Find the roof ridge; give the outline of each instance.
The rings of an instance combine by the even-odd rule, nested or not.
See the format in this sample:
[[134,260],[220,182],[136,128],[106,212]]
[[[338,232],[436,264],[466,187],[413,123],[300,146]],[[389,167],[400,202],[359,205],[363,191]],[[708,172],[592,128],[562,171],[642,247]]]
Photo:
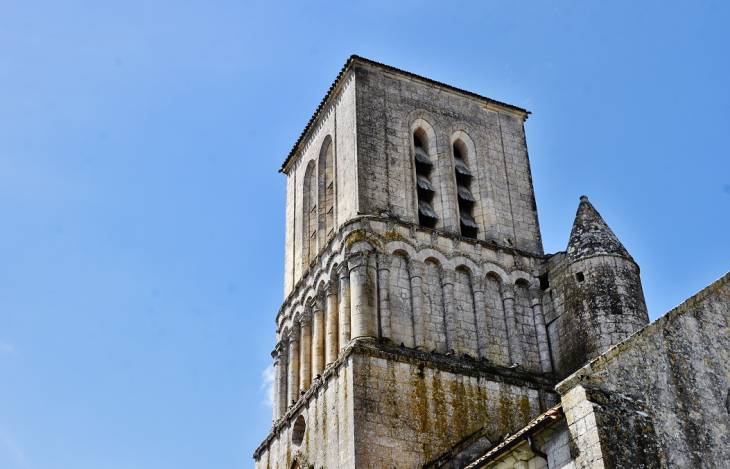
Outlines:
[[313,114],[280,168],[279,172],[283,172],[297,152],[301,144],[319,116],[325,106],[332,96],[335,90],[340,83],[342,78],[354,62],[359,61],[372,66],[380,67],[434,84],[487,101],[491,103],[525,113],[526,116],[531,113],[525,109],[503,102],[489,98],[485,96],[441,82],[401,69],[379,62],[374,61],[354,54],[349,57]]

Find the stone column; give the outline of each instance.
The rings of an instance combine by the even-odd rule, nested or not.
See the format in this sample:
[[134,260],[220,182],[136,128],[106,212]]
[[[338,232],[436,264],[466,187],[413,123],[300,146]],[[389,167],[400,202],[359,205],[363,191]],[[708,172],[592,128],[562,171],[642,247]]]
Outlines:
[[541,365],[541,368],[544,373],[549,373],[553,372],[552,362],[546,326],[541,301],[541,291],[533,288],[531,298],[531,304],[536,332]]
[[325,352],[326,364],[328,365],[336,360],[339,354],[338,341],[338,310],[337,283],[334,281],[330,281],[326,288],[327,295],[326,306],[326,343]]
[[339,285],[340,289],[339,300],[340,305],[339,312],[339,331],[340,335],[339,342],[339,349],[341,350],[346,347],[350,340],[350,323],[351,315],[350,274],[346,264],[342,264],[340,267],[340,280]]
[[301,333],[300,364],[300,388],[307,391],[311,385],[311,349],[312,351],[311,342],[312,338],[311,325],[311,311],[308,307],[300,317]]
[[278,350],[280,345],[278,343],[275,348],[271,353],[274,362],[273,365],[274,369],[273,398],[272,402],[273,406],[273,420],[275,423],[279,416],[279,395],[280,367],[280,359]]
[[390,299],[389,295],[390,287],[389,273],[390,269],[390,260],[387,255],[383,255],[378,258],[378,275],[379,299],[382,339],[392,339],[392,329],[390,303]]
[[501,283],[501,294],[504,307],[506,325],[510,355],[510,361],[514,363],[524,364],[522,348],[520,341],[520,336],[514,307],[515,299],[514,288],[512,284]]
[[446,351],[453,349],[458,349],[460,345],[458,339],[458,335],[456,331],[457,327],[457,320],[455,316],[454,283],[454,272],[441,267],[441,278],[443,295],[444,309],[444,342]]
[[324,299],[322,293],[318,292],[314,300],[313,313],[312,339],[313,343],[312,372],[315,376],[317,374],[321,375],[324,370],[324,344],[325,340],[324,333]]
[[484,279],[480,276],[471,275],[472,289],[474,300],[474,309],[478,350],[481,357],[489,357],[489,346],[488,341],[489,333],[486,318],[486,307],[484,295]]
[[370,256],[366,253],[357,253],[350,258],[348,262],[350,271],[351,299],[351,338],[364,337],[377,338],[377,331],[375,317],[375,290],[374,279],[371,274],[370,261]]
[[425,337],[425,329],[423,319],[422,292],[422,266],[415,261],[409,260],[409,266],[410,284],[411,290],[412,316],[414,335],[414,345],[416,349],[423,349]]
[[300,328],[299,323],[294,323],[289,341],[289,363],[288,392],[287,407],[295,403],[299,398],[299,355],[300,333]]
[[289,348],[289,340],[287,336],[280,341],[278,346],[279,360],[279,380],[276,384],[276,388],[278,391],[278,397],[275,403],[279,406],[279,415],[277,418],[283,417],[286,412],[287,407],[287,385],[289,381],[289,377],[287,375],[287,366],[289,362],[288,352]]

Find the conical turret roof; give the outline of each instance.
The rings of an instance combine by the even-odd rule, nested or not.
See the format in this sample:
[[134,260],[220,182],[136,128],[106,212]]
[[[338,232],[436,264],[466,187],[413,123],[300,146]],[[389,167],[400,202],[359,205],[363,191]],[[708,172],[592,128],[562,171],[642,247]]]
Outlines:
[[588,200],[587,196],[581,196],[581,200],[579,205],[566,252],[568,259],[572,261],[598,254],[613,254],[631,258],[628,252],[598,212]]

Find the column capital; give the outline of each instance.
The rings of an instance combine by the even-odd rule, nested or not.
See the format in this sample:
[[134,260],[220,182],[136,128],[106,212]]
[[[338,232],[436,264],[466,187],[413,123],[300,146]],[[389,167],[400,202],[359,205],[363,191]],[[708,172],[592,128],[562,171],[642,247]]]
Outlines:
[[471,275],[471,280],[472,290],[475,292],[484,292],[484,279],[482,276],[478,275]]
[[327,296],[337,295],[339,287],[338,282],[336,279],[330,279],[325,286],[325,291]]
[[423,275],[423,265],[419,262],[412,259],[409,260],[409,265],[408,265],[410,277],[416,277],[421,278]]
[[379,271],[384,270],[390,270],[392,260],[392,256],[391,256],[386,253],[378,253],[377,260],[377,268]]
[[364,251],[357,251],[349,255],[347,259],[347,263],[350,271],[359,267],[367,266],[368,263],[371,256],[371,253]]
[[300,330],[301,328],[299,319],[298,321],[294,321],[291,329],[289,337],[289,341],[290,343],[296,341],[298,342],[300,338]]
[[312,315],[311,309],[307,308],[300,314],[299,318],[299,322],[302,328],[307,327],[311,325]]
[[451,270],[442,267],[441,269],[442,273],[442,283],[445,285],[451,285],[453,286],[455,282],[455,272]]
[[321,314],[324,310],[324,295],[322,291],[318,291],[316,295],[313,299],[312,301],[312,305],[313,313],[316,314]]
[[340,279],[345,279],[345,278],[349,280],[349,271],[348,262],[346,261],[338,265],[337,270],[337,274],[339,275]]
[[531,307],[542,304],[542,292],[540,289],[536,288],[531,288],[530,291]]
[[515,286],[510,283],[506,283],[504,282],[500,284],[500,292],[503,300],[512,299],[514,299],[515,294],[514,291],[514,287]]

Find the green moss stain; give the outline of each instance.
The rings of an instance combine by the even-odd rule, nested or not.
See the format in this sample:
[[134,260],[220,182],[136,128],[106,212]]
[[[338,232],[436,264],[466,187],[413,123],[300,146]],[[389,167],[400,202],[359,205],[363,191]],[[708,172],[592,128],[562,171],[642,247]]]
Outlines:
[[391,240],[404,239],[404,236],[399,233],[396,229],[391,229],[393,230],[386,230],[384,236],[387,240]]
[[380,241],[376,238],[370,235],[364,231],[355,231],[351,233],[346,242],[347,249],[349,249],[356,243],[362,241],[367,242],[374,246],[378,248],[382,248]]

